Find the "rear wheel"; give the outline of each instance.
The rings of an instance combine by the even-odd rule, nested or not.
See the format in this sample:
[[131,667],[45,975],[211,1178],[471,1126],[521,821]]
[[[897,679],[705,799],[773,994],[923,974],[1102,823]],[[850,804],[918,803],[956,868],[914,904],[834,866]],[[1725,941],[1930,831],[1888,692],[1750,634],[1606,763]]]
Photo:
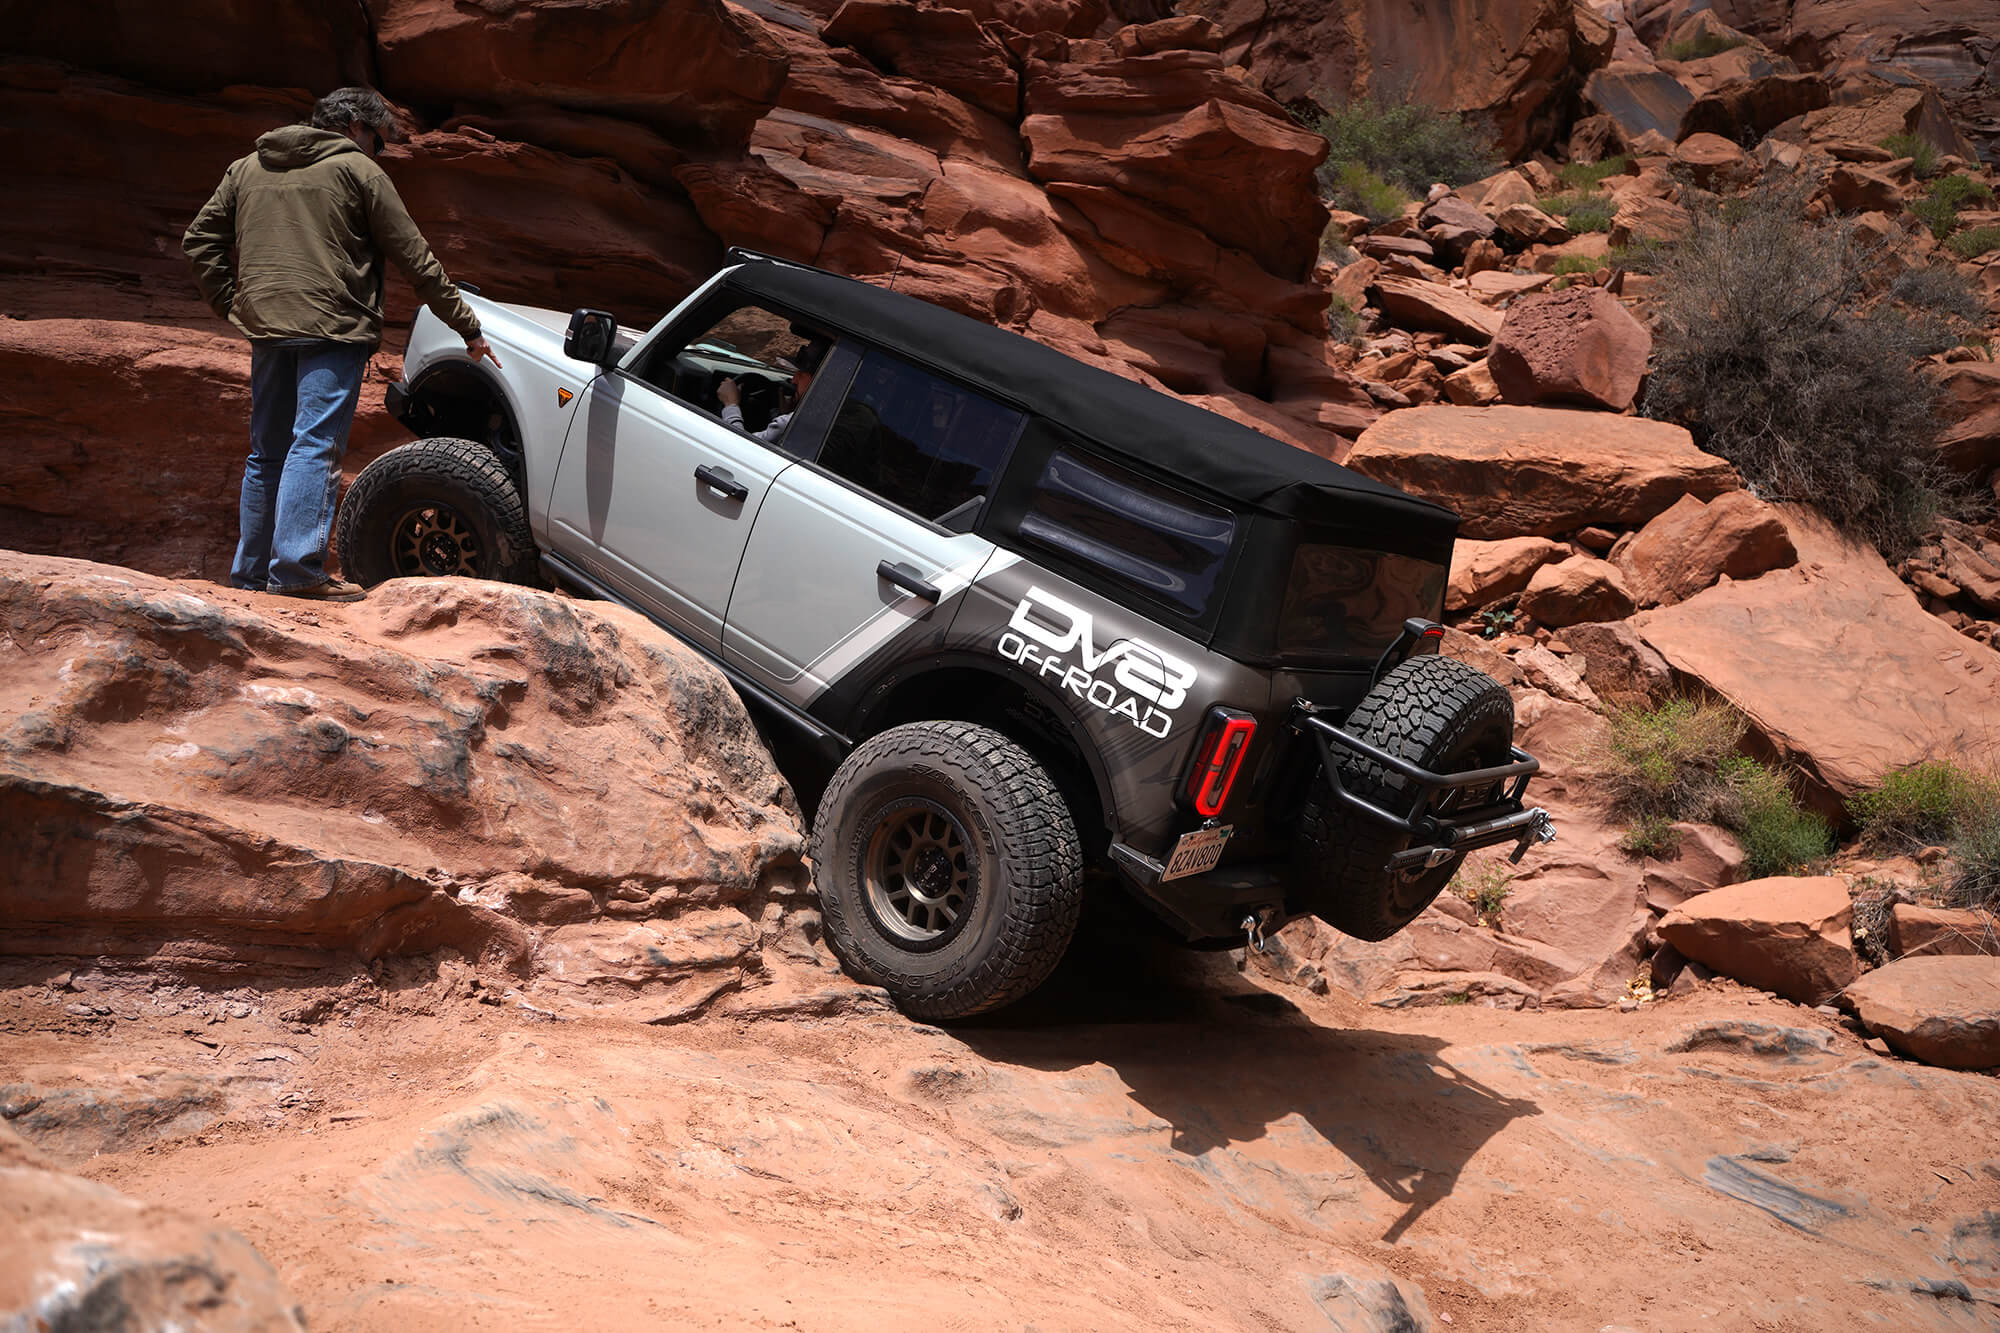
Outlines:
[[526,583],[534,581],[536,556],[523,499],[502,461],[486,446],[467,440],[429,437],[389,451],[363,469],[341,504],[337,544],[345,576],[367,587],[395,577],[437,577],[453,575]]
[[832,777],[819,804],[812,840],[814,872],[829,941],[851,975],[886,989],[903,1009],[920,1018],[939,1020],[967,1017],[1021,999],[1048,977],[1071,941],[1080,907],[1083,857],[1072,817],[1047,771],[1014,741],[988,728],[961,722],[922,722],[892,728],[859,745]]
[[[1336,800],[1325,773],[1317,768],[1302,813],[1293,882],[1306,910],[1346,933],[1365,940],[1383,940],[1411,923],[1451,880],[1463,858],[1462,853],[1435,867],[1391,871],[1389,858],[1411,846],[1412,836],[1350,811]],[[1409,659],[1387,673],[1349,717],[1345,729],[1379,749],[1434,772],[1451,773],[1504,764],[1510,758],[1514,708],[1506,689],[1477,669],[1455,659],[1428,655]],[[1404,778],[1357,757],[1342,760],[1341,779],[1346,789],[1396,814],[1408,813],[1417,797]],[[1485,792],[1468,792],[1431,808],[1447,812],[1454,804],[1477,805]]]

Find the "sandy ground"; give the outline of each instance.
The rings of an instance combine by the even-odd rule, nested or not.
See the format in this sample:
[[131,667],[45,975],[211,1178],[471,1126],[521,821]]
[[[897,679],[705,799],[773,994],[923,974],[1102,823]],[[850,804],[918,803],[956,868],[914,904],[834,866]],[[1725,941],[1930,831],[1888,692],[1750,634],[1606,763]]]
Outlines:
[[[78,1173],[239,1229],[280,1269],[316,1329],[504,1328],[1105,1329],[1831,1330],[2000,1329],[2000,1085],[1879,1057],[1825,1016],[1727,985],[1632,1012],[1508,1013],[1461,1005],[1392,1013],[1239,975],[1228,958],[1098,945],[1084,950],[1027,1010],[949,1031],[914,1024],[867,997],[833,1017],[657,1027],[590,1016],[549,1017],[446,978],[353,982],[341,1004],[299,1007],[299,994],[204,994],[72,978],[73,990],[26,984],[0,994],[0,1104],[21,1134]],[[1383,1312],[1393,1279],[1414,1320],[1399,1326]]]

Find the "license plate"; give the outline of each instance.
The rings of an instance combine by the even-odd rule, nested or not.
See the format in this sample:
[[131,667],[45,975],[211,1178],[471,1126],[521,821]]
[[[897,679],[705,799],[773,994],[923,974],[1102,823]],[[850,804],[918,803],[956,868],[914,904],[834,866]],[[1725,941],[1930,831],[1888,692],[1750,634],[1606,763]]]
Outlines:
[[1162,875],[1162,881],[1171,880],[1213,870],[1219,861],[1225,844],[1233,832],[1233,825],[1201,830],[1182,835],[1177,842]]

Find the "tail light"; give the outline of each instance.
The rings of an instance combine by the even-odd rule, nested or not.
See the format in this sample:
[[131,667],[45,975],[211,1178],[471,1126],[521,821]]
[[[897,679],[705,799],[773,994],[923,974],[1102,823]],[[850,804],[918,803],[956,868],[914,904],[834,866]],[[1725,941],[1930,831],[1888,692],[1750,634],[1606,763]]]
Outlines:
[[1211,709],[1196,751],[1185,794],[1196,813],[1206,819],[1221,813],[1256,730],[1256,720],[1246,713],[1224,708]]

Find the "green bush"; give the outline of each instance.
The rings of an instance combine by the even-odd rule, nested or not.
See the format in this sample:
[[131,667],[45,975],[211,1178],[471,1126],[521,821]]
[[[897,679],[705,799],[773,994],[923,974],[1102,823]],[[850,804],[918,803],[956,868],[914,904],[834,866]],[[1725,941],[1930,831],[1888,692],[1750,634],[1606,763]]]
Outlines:
[[1946,843],[1954,834],[1962,818],[1982,802],[1998,801],[1991,782],[1946,761],[1925,761],[1885,776],[1877,788],[1858,797],[1852,805],[1865,842],[1877,848],[1903,850]]
[[1727,792],[1720,813],[1721,820],[1736,832],[1745,850],[1747,874],[1754,878],[1792,873],[1829,854],[1833,844],[1832,831],[1826,819],[1803,808],[1785,778],[1777,771],[1751,759],[1738,756],[1725,761],[1720,772]]
[[1947,240],[1945,246],[1957,259],[1969,261],[1995,249],[2000,249],[2000,225],[1987,225],[1957,233]]
[[1558,169],[1557,176],[1566,190],[1587,193],[1594,191],[1602,181],[1612,176],[1625,173],[1631,161],[1627,156],[1618,155],[1593,163],[1569,163]]
[[1666,821],[1709,818],[1718,795],[1721,766],[1734,753],[1744,733],[1746,723],[1733,709],[1718,703],[1678,697],[1653,709],[1622,709],[1610,713],[1604,747],[1594,766],[1615,807],[1634,821],[1663,816]]
[[1561,217],[1570,231],[1575,234],[1608,231],[1616,211],[1616,204],[1604,195],[1579,191],[1562,192],[1537,200],[1537,206],[1551,215]]
[[2000,798],[1992,798],[1989,788],[1989,799],[1975,805],[1963,815],[1950,845],[1951,860],[1956,870],[1952,886],[1954,901],[1961,905],[2000,910]]
[[1796,178],[1767,184],[1731,207],[1695,204],[1688,234],[1658,248],[1654,361],[1645,404],[1646,414],[1687,426],[1703,449],[1728,459],[1766,499],[1810,501],[1847,530],[1866,536],[1892,557],[1905,552],[1954,502],[1954,482],[1933,457],[1935,388],[1917,372],[1917,359],[1936,349],[1937,325],[1870,295],[1879,267],[1844,218],[1810,223],[1803,215],[1813,182]]
[[1404,190],[1382,178],[1364,164],[1357,162],[1346,162],[1335,171],[1329,172],[1330,163],[1319,169],[1322,192],[1327,202],[1336,208],[1363,215],[1377,223],[1399,215],[1412,198]]
[[1357,163],[1379,181],[1398,188],[1411,197],[1422,197],[1435,182],[1456,186],[1480,179],[1499,169],[1501,161],[1494,148],[1491,134],[1455,115],[1412,101],[1359,100],[1325,113],[1313,127],[1328,141],[1329,157],[1321,169],[1322,188],[1329,191],[1343,187],[1342,176]]
[[1926,224],[1937,239],[1944,240],[1957,225],[1957,212],[1967,202],[1987,203],[1992,201],[1993,193],[1990,187],[1973,177],[1962,174],[1954,174],[1934,180],[1924,198],[1908,205],[1908,210]]
[[1751,39],[1740,34],[1727,34],[1704,30],[1690,38],[1667,43],[1660,53],[1665,60],[1683,62],[1708,58],[1749,44]]
[[1553,272],[1558,279],[1579,274],[1593,273],[1600,267],[1608,266],[1611,262],[1609,256],[1599,257],[1572,254],[1559,257]]
[[1345,297],[1335,292],[1331,298],[1328,314],[1330,340],[1337,342],[1347,342],[1355,338],[1359,332],[1361,317]]
[[1913,159],[1913,170],[1918,179],[1928,179],[1936,173],[1940,153],[1936,146],[1923,137],[1908,132],[1890,136],[1880,141],[1879,145],[1899,158],[1906,157]]
[[1665,814],[1642,815],[1632,820],[1619,840],[1619,847],[1630,856],[1662,859],[1675,850],[1678,844],[1678,836],[1674,830],[1674,820]]

